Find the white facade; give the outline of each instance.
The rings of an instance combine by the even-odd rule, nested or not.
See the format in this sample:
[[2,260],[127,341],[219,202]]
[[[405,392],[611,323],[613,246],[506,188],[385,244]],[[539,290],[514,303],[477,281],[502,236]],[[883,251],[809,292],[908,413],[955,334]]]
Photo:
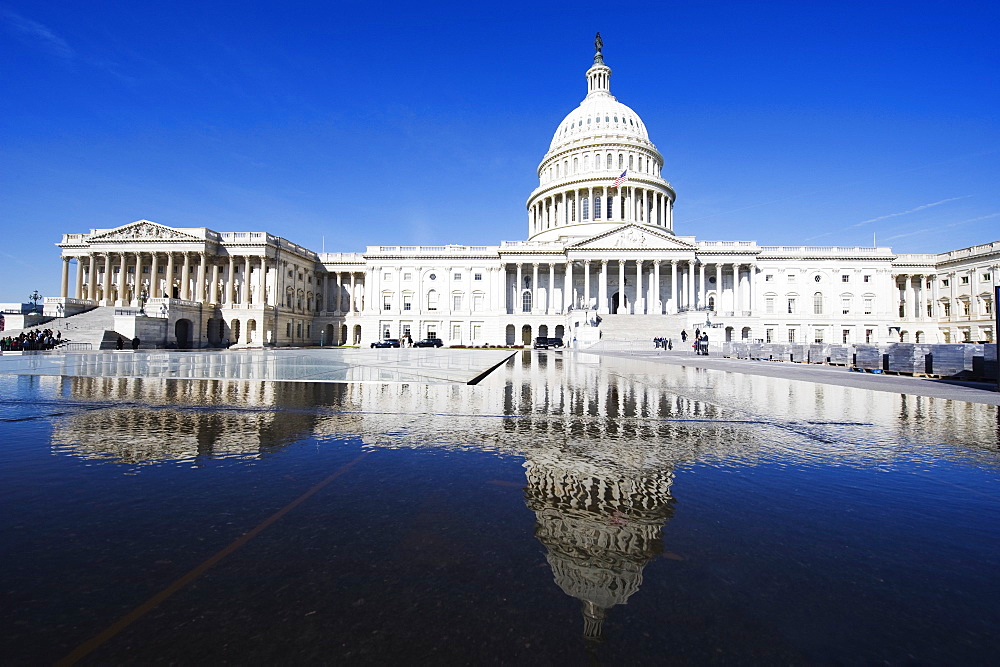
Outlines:
[[[538,169],[539,186],[527,198],[527,239],[490,246],[371,246],[363,253],[318,253],[263,232],[221,233],[202,228],[174,229],[143,220],[117,228],[63,236],[63,290],[60,302],[66,313],[95,305],[137,307],[144,288],[152,306],[190,320],[189,344],[198,347],[229,341],[238,345],[367,345],[380,338],[442,338],[446,345],[528,345],[534,336],[559,336],[583,346],[606,340],[674,337],[710,322],[710,340],[847,343],[996,341],[994,294],[1000,272],[1000,241],[934,255],[895,255],[889,247],[812,247],[758,246],[754,241],[705,241],[674,233],[675,191],[662,176],[663,159],[638,115],[610,94],[610,71],[599,50],[586,74],[587,97],[559,124]],[[170,328],[171,343],[179,341],[181,332]],[[71,285],[70,264],[75,260],[77,269]]]

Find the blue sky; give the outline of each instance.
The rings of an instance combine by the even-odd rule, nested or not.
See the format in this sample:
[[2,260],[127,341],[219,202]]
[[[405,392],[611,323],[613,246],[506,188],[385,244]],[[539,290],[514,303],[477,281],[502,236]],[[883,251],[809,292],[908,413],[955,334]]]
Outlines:
[[178,227],[207,227],[220,231],[268,231],[317,250],[358,251],[375,244],[492,244],[526,237],[525,199],[537,183],[536,169],[558,124],[584,97],[594,32],[602,32],[613,94],[640,114],[665,161],[663,174],[676,188],[675,232],[708,240],[755,240],[764,245],[870,245],[874,235],[898,252],[937,252],[1000,239],[1000,46],[1000,2],[931,2],[454,3],[0,2],[0,301],[22,301],[31,290],[58,295],[60,234],[114,227],[143,218]]

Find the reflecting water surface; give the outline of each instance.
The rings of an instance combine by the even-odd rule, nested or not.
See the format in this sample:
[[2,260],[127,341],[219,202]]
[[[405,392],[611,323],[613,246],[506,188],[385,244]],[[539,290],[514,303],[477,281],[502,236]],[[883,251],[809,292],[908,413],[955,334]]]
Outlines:
[[154,377],[0,376],[3,497],[0,586],[6,600],[0,643],[7,663],[49,663],[68,657],[85,664],[427,662],[562,664],[590,663],[992,663],[1000,658],[994,635],[1000,616],[1000,430],[997,407],[564,352],[519,353],[479,384],[392,379],[336,383]]

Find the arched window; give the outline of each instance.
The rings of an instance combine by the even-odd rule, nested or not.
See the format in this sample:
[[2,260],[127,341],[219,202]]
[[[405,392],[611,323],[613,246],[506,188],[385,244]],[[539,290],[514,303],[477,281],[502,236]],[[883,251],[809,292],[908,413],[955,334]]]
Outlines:
[[815,292],[814,295],[814,314],[823,314],[823,296],[821,292]]
[[638,171],[641,172],[643,171],[643,158],[640,156],[638,159]]
[[609,153],[606,158],[606,169],[611,170],[613,167],[613,154]]
[[613,195],[608,194],[607,199],[607,208],[606,217],[610,220],[613,216]]
[[584,172],[586,172],[590,171],[590,155],[588,154],[584,156]]
[[618,159],[618,169],[623,169],[624,165],[624,158],[623,154],[619,154]]
[[709,296],[708,299],[708,309],[711,311],[715,311],[715,297],[713,296]]
[[634,156],[630,154],[629,159],[629,169],[632,170],[634,169]]
[[560,165],[557,163],[555,166],[555,175],[557,179],[560,177]]
[[427,295],[427,310],[432,311],[437,310],[438,296],[436,290],[430,290]]
[[594,219],[600,219],[602,211],[601,206],[601,198],[594,196]]
[[532,303],[532,294],[530,290],[524,290],[522,293],[522,312],[527,313],[531,313]]
[[585,196],[582,200],[582,220],[589,220],[589,199]]
[[576,174],[578,170],[578,158],[574,158],[573,161],[573,174]]

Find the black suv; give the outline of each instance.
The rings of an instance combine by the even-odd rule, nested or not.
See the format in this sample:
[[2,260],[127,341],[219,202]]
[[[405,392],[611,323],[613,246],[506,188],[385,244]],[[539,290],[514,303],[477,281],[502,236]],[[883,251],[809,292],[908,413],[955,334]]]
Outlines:
[[400,341],[397,339],[385,339],[383,340],[374,342],[371,344],[371,348],[400,348]]
[[560,348],[564,346],[563,339],[558,337],[535,337],[533,345],[533,349],[537,349]]
[[434,347],[439,348],[443,346],[443,341],[439,338],[428,338],[417,341],[412,345],[415,347]]

